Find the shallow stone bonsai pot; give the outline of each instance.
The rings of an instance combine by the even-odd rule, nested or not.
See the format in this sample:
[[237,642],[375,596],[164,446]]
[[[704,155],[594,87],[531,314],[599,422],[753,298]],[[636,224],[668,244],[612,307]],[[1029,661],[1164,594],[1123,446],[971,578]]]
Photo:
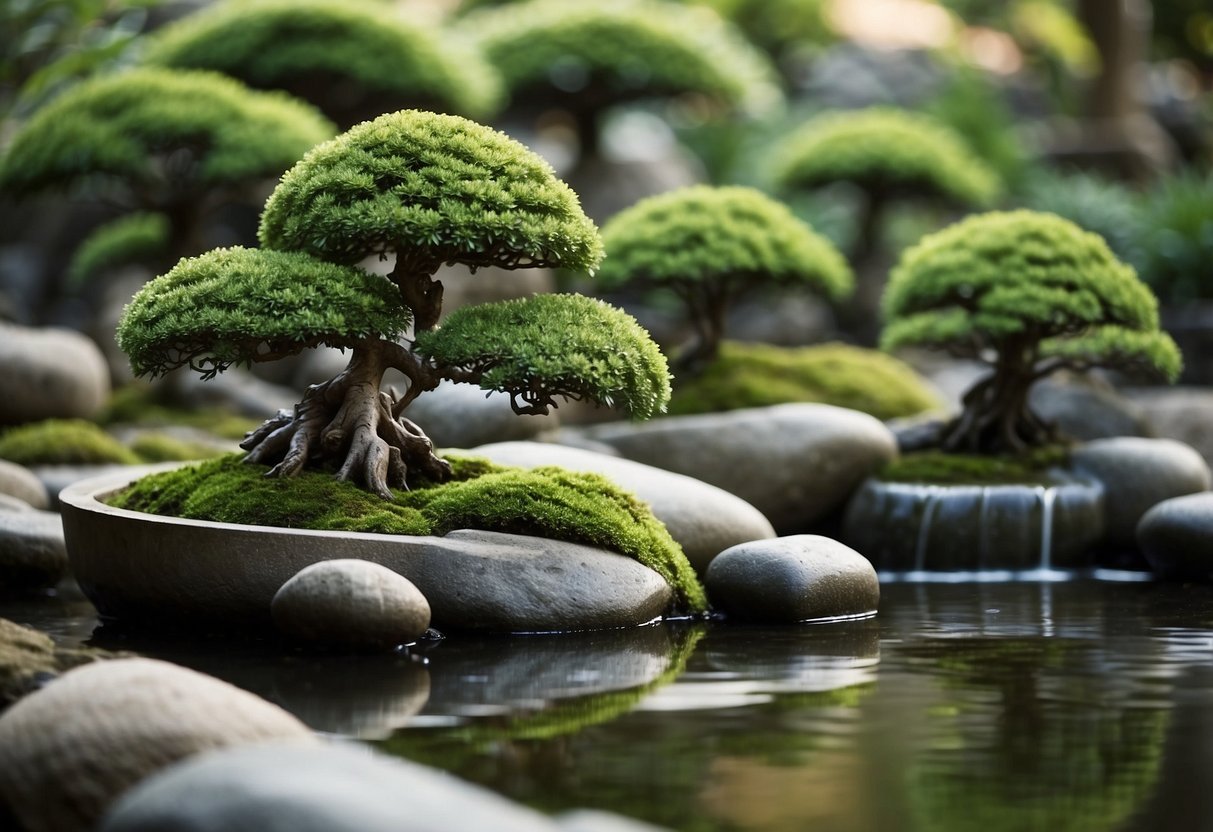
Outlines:
[[389,535],[251,526],[159,516],[110,507],[102,500],[141,476],[178,465],[170,464],[108,474],[73,484],[59,495],[68,555],[76,580],[102,616],[129,621],[167,621],[188,626],[270,626],[270,601],[279,587],[303,567],[330,558],[359,558],[387,566],[415,583],[431,603],[432,625],[438,629],[529,632],[632,627],[658,618],[671,607],[672,590],[659,575],[628,557],[593,547],[541,538],[462,529],[442,537]]
[[947,485],[883,481],[873,478],[866,480],[846,507],[842,539],[870,559],[880,572],[1024,571],[1081,568],[1093,565],[1089,552],[1102,538],[1104,530],[1103,487],[1099,482],[1058,471],[1039,484]]

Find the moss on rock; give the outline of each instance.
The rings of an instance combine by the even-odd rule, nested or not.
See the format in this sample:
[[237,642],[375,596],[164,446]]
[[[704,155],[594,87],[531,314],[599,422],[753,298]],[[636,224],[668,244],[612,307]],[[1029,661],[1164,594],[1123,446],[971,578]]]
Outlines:
[[882,353],[838,343],[832,343],[800,348],[785,348],[764,344],[724,342],[719,359],[706,367],[702,375],[677,384],[669,408],[670,414],[686,415],[796,402],[824,403],[863,411],[883,420],[914,415],[940,407],[939,399],[909,365]]
[[1047,469],[1066,466],[1069,459],[1069,445],[1050,445],[1022,455],[972,455],[931,451],[909,454],[891,463],[877,474],[880,479],[889,482],[903,482],[942,485],[994,485],[1036,483],[1045,482]]
[[51,419],[14,428],[0,435],[0,458],[23,465],[137,464],[142,461],[136,453],[128,448],[96,424],[82,420],[63,420]]
[[447,457],[454,470],[451,481],[441,485],[423,481],[410,483],[410,491],[395,491],[391,502],[322,473],[305,471],[291,480],[265,477],[266,466],[244,464],[236,454],[198,465],[146,477],[108,500],[115,507],[161,515],[239,524],[409,535],[441,535],[460,528],[533,535],[602,547],[628,555],[661,575],[675,591],[679,607],[695,613],[707,609],[705,593],[681,549],[647,505],[599,475],[570,472],[551,467],[526,470],[503,467],[475,458]]

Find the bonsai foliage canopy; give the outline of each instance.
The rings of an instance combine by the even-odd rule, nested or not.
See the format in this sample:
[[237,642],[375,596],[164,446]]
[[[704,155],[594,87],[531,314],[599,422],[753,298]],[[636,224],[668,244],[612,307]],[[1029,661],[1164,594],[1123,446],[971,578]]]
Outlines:
[[[603,254],[597,230],[581,211],[576,197],[539,157],[503,134],[456,116],[406,111],[381,116],[313,149],[285,175],[267,203],[260,230],[263,249],[219,249],[185,261],[145,286],[130,304],[119,327],[119,342],[137,372],[155,375],[186,365],[208,376],[236,363],[272,360],[320,344],[353,348],[349,366],[330,381],[310,387],[293,412],[281,411],[245,439],[246,460],[274,465],[271,476],[292,476],[307,467],[330,468],[390,501],[392,487],[407,488],[410,468],[429,480],[444,481],[451,473],[421,429],[401,414],[416,397],[448,379],[508,393],[518,413],[544,413],[562,397],[625,405],[638,418],[663,410],[670,395],[666,361],[644,330],[622,311],[581,296],[543,296],[458,310],[438,329],[443,287],[431,277],[442,263],[520,267],[543,264],[591,271]],[[369,255],[396,256],[389,275],[374,275],[355,265]],[[404,373],[409,385],[399,398],[379,388],[389,367]],[[399,343],[411,322],[413,343]]]
[[881,339],[885,350],[914,345],[946,350],[955,356],[984,361],[992,370],[965,395],[962,414],[945,427],[940,443],[948,451],[1015,452],[1050,441],[1054,433],[1028,406],[1028,392],[1033,382],[1061,368],[1080,371],[1098,367],[1141,372],[1174,382],[1181,368],[1181,355],[1171,338],[1159,330],[1156,298],[1130,267],[1117,260],[1102,239],[1057,216],[1029,211],[978,214],[926,237],[903,255],[891,276],[882,304],[887,323]]
[[559,106],[589,122],[605,108],[628,101],[693,93],[724,108],[762,114],[780,102],[781,96],[771,63],[742,34],[710,8],[653,0],[581,0],[575,4],[560,0],[531,0],[524,3],[470,13],[460,27],[480,43],[489,60],[498,68],[515,103],[540,101],[546,106]]
[[208,212],[266,179],[279,176],[309,148],[333,135],[335,127],[310,106],[280,93],[256,92],[216,73],[137,69],[89,80],[60,94],[19,127],[0,163],[0,189],[19,197],[53,189],[81,191],[114,203],[126,211],[142,212],[141,217],[100,229],[101,238],[82,248],[82,261],[72,269],[82,277],[98,266],[153,253],[175,259],[198,251],[197,235]]
[[165,27],[150,38],[144,61],[156,66],[215,70],[261,89],[281,89],[311,102],[344,126],[407,106],[482,118],[493,115],[504,95],[499,77],[473,46],[448,33],[403,17],[388,4],[346,0],[223,0]]
[[729,305],[742,295],[771,286],[805,286],[835,301],[853,291],[852,271],[836,247],[794,216],[786,206],[749,187],[694,186],[647,198],[613,218],[602,232],[608,256],[597,278],[605,290],[631,284],[667,289],[683,302],[699,339],[685,359],[688,364],[706,364],[717,356]]

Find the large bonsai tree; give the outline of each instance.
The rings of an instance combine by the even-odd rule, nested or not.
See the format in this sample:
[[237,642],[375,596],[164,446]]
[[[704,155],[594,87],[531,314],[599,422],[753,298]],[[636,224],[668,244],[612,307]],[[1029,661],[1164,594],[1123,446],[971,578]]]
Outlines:
[[478,118],[491,116],[503,97],[499,78],[476,50],[450,34],[399,15],[390,5],[352,0],[224,0],[172,24],[151,37],[144,61],[159,66],[216,70],[260,89],[281,89],[310,102],[344,127],[392,111],[410,107],[447,112]]
[[[146,286],[128,306],[117,336],[136,373],[156,375],[185,364],[209,376],[235,363],[271,360],[320,344],[352,349],[349,365],[332,380],[310,387],[293,412],[281,411],[244,440],[248,461],[275,465],[269,475],[292,476],[307,466],[329,468],[389,500],[391,487],[406,487],[410,468],[441,482],[450,472],[420,428],[401,414],[416,397],[446,379],[509,393],[517,413],[544,413],[562,397],[619,405],[641,418],[662,410],[670,394],[665,359],[635,320],[602,302],[579,296],[547,295],[457,310],[438,328],[443,285],[432,277],[443,263],[502,267],[557,266],[578,270],[594,269],[603,253],[597,231],[581,210],[575,195],[541,159],[507,136],[459,117],[404,110],[361,124],[310,152],[286,174],[266,204],[259,232],[264,250],[221,249],[184,261]],[[383,373],[393,367],[408,377],[408,388],[399,398],[380,390]],[[353,265],[373,256],[395,259],[385,278]],[[415,335],[406,347],[397,341],[412,323]]]
[[1182,361],[1173,340],[1158,328],[1157,301],[1130,267],[1117,260],[1102,239],[1055,215],[1024,211],[978,214],[927,237],[905,253],[892,274],[884,300],[886,323],[881,345],[888,350],[911,344],[946,350],[953,355],[985,362],[992,371],[964,395],[962,413],[944,427],[939,443],[945,450],[989,453],[1016,452],[1051,441],[1054,432],[1029,408],[1028,395],[1033,382],[1059,369],[1083,371],[1097,366],[1144,372],[1174,381]]
[[654,0],[583,0],[574,4],[559,0],[533,0],[468,14],[461,27],[476,39],[503,77],[515,106],[539,113],[553,109],[566,111],[575,122],[582,159],[598,154],[601,117],[612,107],[630,102],[687,95],[718,110],[734,109],[763,111],[780,98],[769,61],[711,9]]
[[924,116],[889,108],[873,108],[851,112],[833,112],[817,116],[783,139],[773,152],[776,159],[775,180],[783,190],[815,189],[837,182],[849,182],[862,191],[864,199],[856,224],[857,232],[851,251],[852,260],[858,263],[868,259],[877,248],[879,232],[888,207],[897,200],[915,198],[942,201],[967,208],[988,206],[998,194],[999,184],[993,172],[967,148],[962,138],[944,125]]
[[609,255],[597,277],[602,288],[610,289],[629,284],[660,288],[675,295],[683,304],[696,333],[697,341],[679,356],[678,363],[687,369],[700,369],[717,358],[730,305],[745,294],[774,286],[806,286],[835,301],[847,295],[853,287],[852,271],[834,246],[798,219],[786,207],[752,188],[695,186],[648,198],[612,218],[602,234]]
[[334,135],[335,127],[311,107],[279,93],[254,92],[233,80],[211,73],[141,69],[97,78],[67,90],[35,113],[17,132],[0,162],[0,190],[17,197],[58,189],[109,203],[123,213],[136,211],[161,216],[101,227],[102,241],[92,241],[91,260],[112,260],[119,251],[126,258],[153,251],[170,263],[202,249],[201,231],[219,206],[245,197],[257,184],[278,176],[312,146]]

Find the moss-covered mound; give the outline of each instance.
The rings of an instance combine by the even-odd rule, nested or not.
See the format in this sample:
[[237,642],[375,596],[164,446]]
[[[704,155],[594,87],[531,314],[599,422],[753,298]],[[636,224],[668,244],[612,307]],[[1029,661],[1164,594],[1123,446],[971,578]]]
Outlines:
[[909,454],[887,465],[877,475],[882,481],[950,485],[998,485],[1039,483],[1046,480],[1046,472],[1052,468],[1064,467],[1069,461],[1069,446],[1051,445],[1020,455],[972,455],[931,451]]
[[10,429],[0,436],[0,458],[23,465],[137,464],[144,460],[96,424],[82,420],[46,420]]
[[170,223],[165,215],[153,212],[136,212],[119,218],[97,228],[77,247],[67,268],[67,280],[70,285],[79,288],[103,273],[129,265],[153,261],[167,254],[171,232]]
[[220,454],[214,447],[195,442],[185,441],[163,433],[144,433],[135,438],[128,447],[98,425],[84,420],[55,420],[51,419],[13,428],[0,435],[0,458],[23,465],[84,465],[131,464],[202,459]]
[[921,377],[903,362],[879,352],[836,343],[791,349],[762,344],[724,342],[718,360],[707,366],[702,374],[677,384],[669,408],[671,414],[686,415],[796,402],[824,403],[864,411],[882,420],[913,415],[938,408],[940,402]]
[[453,480],[442,485],[418,481],[410,491],[395,491],[392,503],[326,474],[306,471],[291,479],[265,477],[266,467],[242,463],[236,454],[198,465],[147,477],[111,498],[110,504],[121,508],[183,518],[254,525],[412,535],[440,535],[462,528],[539,536],[602,547],[626,554],[659,573],[674,589],[679,607],[695,613],[707,609],[705,593],[683,552],[647,506],[600,475],[568,472],[554,467],[525,470],[497,466],[479,459],[448,458],[454,468]]
[[114,391],[102,412],[95,417],[97,422],[103,426],[122,425],[134,425],[144,427],[183,426],[203,430],[211,435],[227,439],[242,439],[264,421],[240,415],[228,409],[220,407],[188,408],[163,401],[158,397],[163,394],[164,386],[156,387],[140,382],[133,382]]

